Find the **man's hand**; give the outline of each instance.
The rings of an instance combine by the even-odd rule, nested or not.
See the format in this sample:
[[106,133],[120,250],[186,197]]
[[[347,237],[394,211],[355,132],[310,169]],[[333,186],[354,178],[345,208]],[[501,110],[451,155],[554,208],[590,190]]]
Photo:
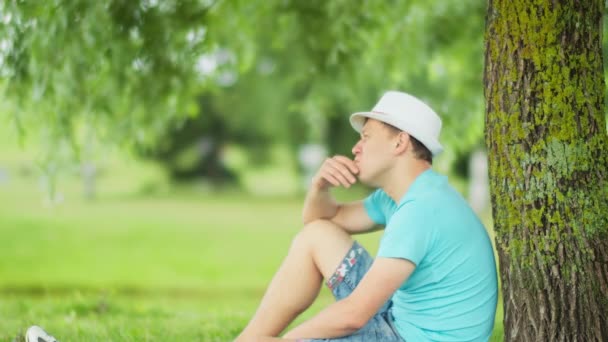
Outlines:
[[326,159],[315,176],[314,176],[311,184],[319,190],[326,190],[332,186],[341,186],[348,188],[357,181],[356,176],[355,176],[359,171],[354,161],[344,156],[337,155]]
[[311,187],[307,194],[304,204],[302,215],[303,224],[307,224],[315,220],[321,219],[328,220],[341,227],[350,234],[362,233],[373,229],[375,224],[366,212],[363,201],[359,201],[350,203],[340,204],[335,201],[328,189],[334,186],[341,186],[348,188],[352,185],[357,182],[357,176],[360,171],[356,163],[352,160],[346,157],[337,155],[331,158],[326,159],[312,180]]

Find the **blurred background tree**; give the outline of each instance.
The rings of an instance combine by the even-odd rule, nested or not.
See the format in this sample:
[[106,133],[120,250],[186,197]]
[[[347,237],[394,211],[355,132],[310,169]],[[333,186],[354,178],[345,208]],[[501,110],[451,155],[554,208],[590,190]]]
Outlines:
[[262,163],[268,160],[271,144],[282,144],[289,148],[294,170],[298,168],[297,151],[304,142],[325,145],[329,153],[348,154],[356,138],[348,124],[347,113],[370,108],[386,89],[403,89],[422,97],[436,108],[444,120],[447,134],[442,137],[449,148],[444,158],[446,166],[463,159],[482,142],[481,60],[484,4],[475,1],[430,3],[423,1],[396,3],[379,1],[363,2],[355,6],[349,1],[269,1],[261,3],[238,1],[114,1],[101,3],[81,1],[30,2],[9,1],[2,4],[2,85],[6,99],[11,105],[11,121],[23,138],[39,135],[46,150],[41,164],[43,171],[53,174],[62,144],[69,145],[74,158],[86,162],[93,141],[117,145],[137,151],[138,155],[160,161],[175,179],[206,177],[214,181],[236,181],[238,176],[222,162],[222,149],[231,143],[245,149],[251,160]]

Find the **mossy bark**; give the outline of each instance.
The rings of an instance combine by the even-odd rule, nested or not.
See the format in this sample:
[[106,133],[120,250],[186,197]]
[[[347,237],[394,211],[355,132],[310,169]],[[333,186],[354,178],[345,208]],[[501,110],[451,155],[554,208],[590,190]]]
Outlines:
[[503,295],[505,341],[608,341],[608,142],[604,110],[604,77],[602,57],[602,19],[604,4],[602,0],[489,0],[486,22],[485,53],[486,142],[488,148],[491,197]]

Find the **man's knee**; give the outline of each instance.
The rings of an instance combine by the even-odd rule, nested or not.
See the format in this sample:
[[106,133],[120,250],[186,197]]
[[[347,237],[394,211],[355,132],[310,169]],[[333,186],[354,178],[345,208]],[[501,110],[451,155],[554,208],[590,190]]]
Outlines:
[[303,230],[311,230],[315,231],[320,230],[324,231],[329,229],[342,231],[342,228],[337,225],[331,221],[329,220],[322,219],[318,219],[310,222],[308,224],[304,225]]
[[331,225],[331,222],[324,220],[315,220],[304,225],[304,227],[297,233],[292,242],[292,247],[309,247],[312,241],[316,240],[321,234],[324,229]]
[[330,221],[326,220],[315,220],[305,225],[301,231],[296,236],[293,242],[293,246],[297,248],[302,248],[309,252],[318,268],[326,278],[333,272],[340,261],[354,242],[349,234],[345,232],[342,228]]
[[347,236],[350,240],[350,236],[340,227],[334,223],[328,220],[318,219],[320,220],[315,220],[305,225],[295,238],[300,239],[311,240],[315,241],[319,239],[324,239],[339,238],[343,239]]

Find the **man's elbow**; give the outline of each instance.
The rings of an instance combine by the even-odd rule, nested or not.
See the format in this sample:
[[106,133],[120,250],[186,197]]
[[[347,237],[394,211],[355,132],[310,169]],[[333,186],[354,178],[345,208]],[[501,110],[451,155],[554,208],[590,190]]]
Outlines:
[[302,222],[304,226],[307,225],[315,220],[315,218],[310,215],[306,214],[308,213],[303,213],[302,216]]
[[350,315],[346,315],[347,322],[346,320],[345,324],[346,328],[351,333],[353,333],[359,330],[365,326],[368,322],[370,318],[366,315],[362,313],[354,313]]
[[302,223],[303,225],[307,225],[309,222],[310,221],[306,216],[302,215]]
[[355,333],[364,327],[367,322],[359,319],[353,318],[348,318],[344,323],[343,327],[343,331],[344,335],[350,335]]

